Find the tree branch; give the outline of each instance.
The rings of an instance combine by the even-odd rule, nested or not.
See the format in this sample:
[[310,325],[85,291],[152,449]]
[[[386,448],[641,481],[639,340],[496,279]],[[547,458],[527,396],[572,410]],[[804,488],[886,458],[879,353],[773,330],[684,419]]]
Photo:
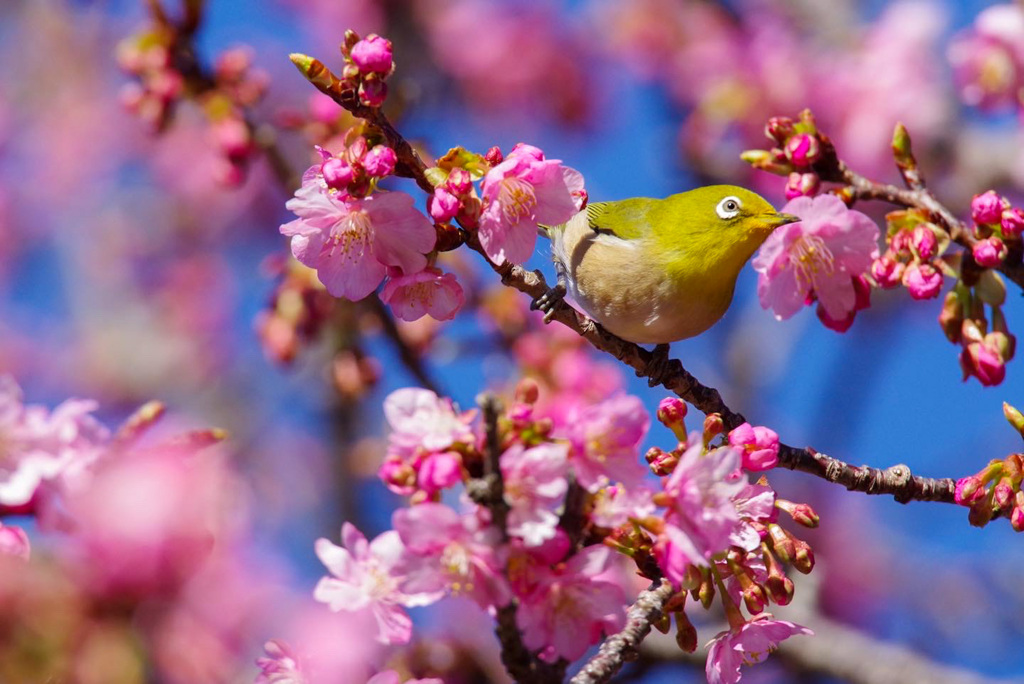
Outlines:
[[641,592],[634,604],[629,608],[625,627],[618,633],[605,639],[596,655],[570,680],[570,684],[602,684],[610,680],[621,668],[625,662],[637,658],[637,650],[641,642],[651,631],[652,624],[661,618],[665,604],[676,593],[669,580],[661,579],[653,582],[647,590]]
[[[637,376],[647,378],[650,387],[661,385],[705,413],[719,413],[727,429],[732,429],[747,421],[744,416],[728,407],[717,390],[701,384],[676,358],[662,364],[652,352],[607,332],[598,324],[562,301],[555,306],[549,318],[572,329],[599,350],[610,354],[632,368]],[[955,483],[951,478],[932,479],[913,475],[904,464],[881,469],[865,466],[855,467],[808,447],[803,449],[781,444],[779,464],[788,469],[801,471],[867,494],[890,495],[902,503],[919,500],[953,503]],[[433,188],[425,174],[426,164],[379,108],[366,107],[360,103],[353,92],[342,88],[340,80],[318,60],[302,55],[293,55],[291,59],[310,82],[344,108],[378,128],[398,157],[397,174],[414,179],[424,192],[433,193]],[[972,239],[965,227],[926,191],[905,189],[873,183],[853,172],[839,162],[833,146],[827,140],[825,158],[832,158],[831,162],[819,161],[824,179],[850,184],[860,198],[890,199],[905,206],[922,206],[934,211],[962,240]],[[495,264],[488,258],[475,233],[462,231],[467,246],[477,252],[500,277],[503,284],[514,288],[534,299],[546,293],[549,288],[542,274],[511,263]],[[1014,282],[1018,282],[1015,268],[1004,264],[1004,271]],[[1024,288],[1024,271],[1018,265],[1020,284]]]

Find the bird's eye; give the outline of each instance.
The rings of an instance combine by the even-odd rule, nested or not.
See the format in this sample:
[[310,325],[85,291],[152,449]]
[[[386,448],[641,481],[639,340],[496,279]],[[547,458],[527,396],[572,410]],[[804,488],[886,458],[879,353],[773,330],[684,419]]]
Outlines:
[[742,205],[741,201],[738,197],[730,196],[721,200],[716,207],[716,212],[719,217],[723,219],[730,219],[737,216]]

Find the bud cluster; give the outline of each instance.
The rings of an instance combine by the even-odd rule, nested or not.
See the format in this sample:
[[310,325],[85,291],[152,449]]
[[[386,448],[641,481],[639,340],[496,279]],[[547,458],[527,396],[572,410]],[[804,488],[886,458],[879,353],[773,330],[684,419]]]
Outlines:
[[121,99],[128,109],[156,130],[162,130],[170,121],[174,107],[186,95],[200,105],[209,123],[209,132],[214,146],[222,156],[214,171],[217,181],[227,186],[236,186],[244,181],[247,169],[257,150],[252,128],[245,115],[245,110],[257,104],[265,94],[269,79],[265,71],[252,68],[252,50],[245,47],[232,48],[220,54],[210,75],[202,73],[188,54],[178,27],[162,24],[126,39],[118,45],[117,56],[122,69],[136,79],[122,88]]
[[[953,289],[947,293],[939,319],[939,323],[950,342],[961,346],[960,362],[964,378],[975,377],[985,386],[992,386],[1001,383],[1005,376],[1005,364],[1014,357],[1016,338],[1009,331],[1001,308],[1006,296],[1005,284],[999,275],[993,271],[986,270],[980,273],[972,286],[968,286],[964,279],[958,280]],[[991,314],[986,317],[986,304]]]
[[345,60],[345,66],[342,73],[342,87],[356,93],[360,102],[366,106],[377,107],[382,105],[387,95],[386,79],[394,72],[395,66],[393,59],[391,41],[372,33],[362,40],[355,31],[347,30],[341,50]]
[[811,110],[804,109],[795,121],[788,117],[773,117],[768,120],[765,129],[765,135],[776,144],[771,150],[752,150],[744,152],[741,157],[756,168],[787,177],[785,192],[787,200],[802,196],[815,196],[820,189],[821,179],[812,167],[821,158],[824,146],[818,132]]
[[887,216],[887,237],[888,249],[872,263],[870,273],[875,285],[886,290],[903,285],[914,299],[923,300],[937,297],[942,287],[944,273],[951,271],[942,258],[951,242],[947,232],[929,220],[928,212],[918,209],[892,211]]
[[[1024,531],[1024,494],[1021,490],[1021,484],[1024,477],[1024,453],[1013,453],[1003,459],[994,459],[978,473],[957,480],[954,495],[956,503],[970,508],[969,520],[972,525],[982,527],[996,516],[1007,515],[1015,532]],[[1014,407],[1004,402],[1003,409],[1007,421],[1024,437],[1024,415]]]
[[975,225],[973,231],[978,241],[973,245],[972,255],[976,263],[983,268],[998,268],[1007,257],[1010,244],[1019,248],[1024,228],[1024,210],[1018,207],[1012,207],[1007,199],[990,190],[973,197],[971,205],[972,219]]
[[293,259],[288,259],[269,265],[272,274],[280,278],[274,289],[268,306],[260,312],[256,322],[257,329],[265,354],[279,363],[290,363],[295,359],[302,346],[316,339],[337,307],[336,300],[328,294],[316,275],[316,271],[305,266]]
[[184,78],[174,65],[172,53],[173,35],[167,31],[154,30],[143,32],[125,39],[118,44],[116,51],[117,60],[121,68],[136,79],[122,88],[121,99],[126,108],[155,129],[162,129],[167,123],[174,106],[184,91]]
[[354,127],[347,132],[344,141],[344,149],[336,156],[318,146],[317,149],[323,160],[319,168],[319,173],[329,193],[338,195],[342,199],[356,199],[365,197],[375,190],[379,181],[393,173],[397,162],[397,156],[394,150],[384,144],[373,144],[373,138],[363,134],[363,127]]
[[477,229],[483,206],[473,182],[479,180],[493,167],[504,159],[499,147],[494,146],[483,156],[460,147],[452,148],[442,157],[436,160],[436,165],[427,170],[427,177],[436,188],[429,201],[430,215],[439,223],[444,225],[456,219],[466,229]]

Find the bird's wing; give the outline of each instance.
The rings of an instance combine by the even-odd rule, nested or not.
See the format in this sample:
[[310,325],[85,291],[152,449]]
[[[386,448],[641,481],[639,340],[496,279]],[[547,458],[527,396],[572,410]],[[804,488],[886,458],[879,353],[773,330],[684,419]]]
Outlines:
[[647,216],[652,200],[645,198],[634,198],[626,200],[590,203],[586,209],[589,226],[595,233],[613,236],[623,240],[630,240],[642,237],[644,227],[648,222]]

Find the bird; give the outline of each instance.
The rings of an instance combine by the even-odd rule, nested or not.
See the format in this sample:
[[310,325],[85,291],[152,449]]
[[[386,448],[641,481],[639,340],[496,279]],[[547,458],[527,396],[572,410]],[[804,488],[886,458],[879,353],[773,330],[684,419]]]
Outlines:
[[701,334],[721,319],[729,307],[741,269],[770,234],[780,226],[801,221],[797,216],[777,212],[769,202],[750,190],[731,185],[704,186],[661,199],[642,197],[588,204],[564,224],[540,227],[550,240],[558,283],[532,303],[549,321],[559,302],[567,293],[583,312],[613,334],[632,343],[662,345]]

